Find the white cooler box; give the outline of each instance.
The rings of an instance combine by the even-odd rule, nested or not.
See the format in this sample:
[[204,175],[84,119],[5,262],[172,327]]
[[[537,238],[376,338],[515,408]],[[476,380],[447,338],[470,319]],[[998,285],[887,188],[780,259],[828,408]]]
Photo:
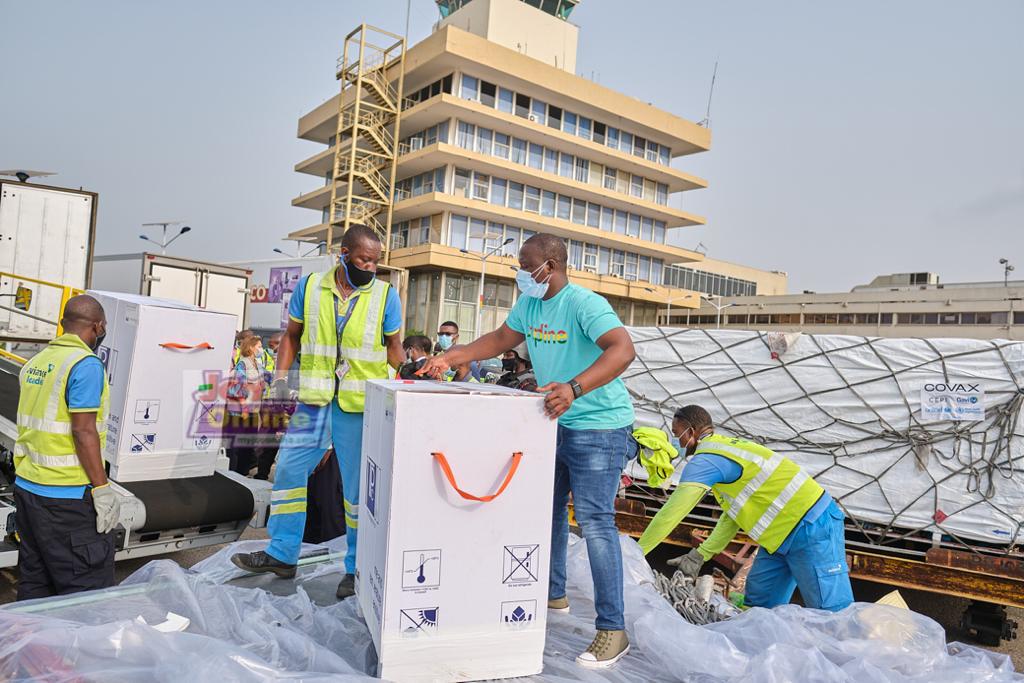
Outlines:
[[463,681],[533,675],[541,672],[546,622],[556,424],[544,415],[542,396],[490,385],[395,381],[369,381],[364,419],[356,586],[358,600],[378,654],[378,677],[398,681]]
[[221,443],[219,426],[212,424],[224,414],[223,388],[233,349],[236,317],[173,301],[138,295],[100,291],[89,291],[103,305],[108,322],[106,338],[97,352],[106,367],[110,386],[107,438],[103,453],[112,479],[122,482],[207,476],[213,474]]

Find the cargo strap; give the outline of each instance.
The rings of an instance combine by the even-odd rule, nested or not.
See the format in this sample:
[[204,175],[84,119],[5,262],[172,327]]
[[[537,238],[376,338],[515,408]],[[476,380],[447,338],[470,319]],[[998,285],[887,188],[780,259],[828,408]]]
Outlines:
[[522,458],[522,452],[513,452],[510,466],[504,480],[496,492],[492,494],[483,496],[477,496],[469,493],[461,489],[456,482],[454,475],[445,455],[439,452],[435,452],[431,454],[439,464],[449,484],[463,499],[480,502],[489,502],[495,499],[503,493],[510,483],[516,472]]

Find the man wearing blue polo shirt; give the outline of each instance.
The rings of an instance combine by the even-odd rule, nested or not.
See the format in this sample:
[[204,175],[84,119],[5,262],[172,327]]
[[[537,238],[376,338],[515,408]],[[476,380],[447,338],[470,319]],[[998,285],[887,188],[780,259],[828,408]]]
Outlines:
[[17,600],[23,600],[109,587],[114,583],[114,536],[111,532],[118,520],[119,499],[108,483],[101,454],[106,432],[108,390],[104,367],[95,353],[106,333],[106,318],[101,304],[88,294],[69,298],[62,315],[63,333],[27,362],[19,375],[18,434],[14,448],[16,521],[20,541],[18,560],[19,575]]
[[371,228],[359,225],[349,228],[342,239],[340,264],[326,273],[315,273],[300,280],[289,301],[289,321],[279,348],[271,394],[280,400],[289,394],[287,375],[300,350],[298,404],[279,448],[268,526],[271,539],[266,551],[234,554],[231,559],[236,566],[253,573],[269,572],[281,577],[294,577],[305,526],[309,477],[332,444],[337,455],[342,483],[347,541],[345,572],[336,592],[339,600],[353,595],[359,508],[359,482],[365,385],[368,379],[388,379],[390,366],[395,369],[406,359],[400,341],[401,302],[393,286],[375,276],[382,253],[381,240]]
[[525,341],[541,391],[547,394],[544,407],[551,419],[558,419],[549,600],[549,610],[569,611],[566,595],[566,559],[568,536],[567,500],[572,493],[575,515],[586,539],[594,587],[597,635],[588,650],[577,657],[578,664],[593,668],[610,667],[627,653],[630,646],[624,629],[622,560],[615,520],[614,502],[622,470],[637,449],[631,435],[634,418],[632,403],[620,376],[635,356],[631,338],[605,298],[569,282],[567,274],[567,254],[564,241],[551,235],[536,234],[524,243],[519,254],[520,268],[516,277],[520,295],[504,325],[470,344],[430,359],[420,373],[437,377],[453,366],[502,355]]

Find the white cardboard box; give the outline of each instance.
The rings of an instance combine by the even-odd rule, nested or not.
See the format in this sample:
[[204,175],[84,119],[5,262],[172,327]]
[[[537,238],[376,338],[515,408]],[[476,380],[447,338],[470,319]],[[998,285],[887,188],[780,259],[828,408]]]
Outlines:
[[[544,415],[542,396],[489,385],[371,380],[368,385],[364,423],[356,586],[358,600],[378,654],[378,677],[398,681],[463,681],[531,675],[541,673],[546,622],[556,424]],[[496,492],[507,478],[516,452],[522,453],[518,466],[503,492],[489,503],[466,500],[453,489],[434,453],[443,453],[460,490],[482,497]]]
[[[104,308],[107,319],[107,336],[97,352],[106,367],[110,387],[107,438],[103,454],[110,467],[110,478],[123,482],[213,475],[221,440],[217,429],[210,428],[210,416],[218,416],[223,409],[222,379],[231,362],[236,320],[234,315],[212,312],[186,304],[139,295],[90,290]],[[196,426],[205,419],[204,427]]]

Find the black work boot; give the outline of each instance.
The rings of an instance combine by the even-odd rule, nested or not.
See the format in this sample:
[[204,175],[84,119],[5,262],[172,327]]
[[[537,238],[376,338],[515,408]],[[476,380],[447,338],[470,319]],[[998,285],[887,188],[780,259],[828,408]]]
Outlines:
[[232,556],[231,561],[235,566],[252,573],[272,573],[281,578],[293,578],[296,574],[296,565],[283,563],[263,551],[257,551],[252,553],[239,553]]
[[354,575],[346,573],[343,577],[338,586],[336,593],[336,597],[340,600],[347,598],[355,594],[354,581]]

